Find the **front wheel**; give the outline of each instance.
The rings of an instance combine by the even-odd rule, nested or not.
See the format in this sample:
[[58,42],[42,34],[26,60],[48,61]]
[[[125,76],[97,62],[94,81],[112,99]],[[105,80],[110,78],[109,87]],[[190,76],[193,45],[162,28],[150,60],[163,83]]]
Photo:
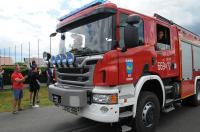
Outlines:
[[136,114],[136,116],[133,122],[133,126],[136,131],[137,132],[154,132],[159,120],[160,114],[160,104],[158,98],[155,94],[151,92],[145,91],[146,92],[142,92],[139,97],[138,102]]

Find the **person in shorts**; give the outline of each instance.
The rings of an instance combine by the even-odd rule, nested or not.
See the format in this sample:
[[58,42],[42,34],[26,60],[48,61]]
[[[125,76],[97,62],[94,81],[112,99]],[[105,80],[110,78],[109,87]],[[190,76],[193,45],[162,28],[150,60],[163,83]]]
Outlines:
[[20,72],[20,66],[18,65],[17,64],[14,72],[13,72],[11,76],[12,84],[13,93],[14,97],[13,102],[13,114],[16,114],[17,112],[16,107],[18,107],[18,111],[21,111],[22,109],[21,104],[21,100],[23,97],[23,92],[24,82],[26,78],[27,77],[23,77],[23,76]]

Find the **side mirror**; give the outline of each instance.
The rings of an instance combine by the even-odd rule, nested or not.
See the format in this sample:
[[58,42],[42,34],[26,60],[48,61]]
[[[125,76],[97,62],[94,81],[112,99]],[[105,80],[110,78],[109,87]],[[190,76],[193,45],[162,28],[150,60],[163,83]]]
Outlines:
[[43,58],[45,61],[49,61],[51,57],[51,54],[47,52],[43,52]]
[[61,39],[64,40],[65,40],[65,35],[61,35]]
[[131,25],[132,25],[140,23],[141,19],[140,16],[136,15],[132,15],[128,16],[128,17],[126,21],[126,23],[130,24]]
[[127,25],[124,29],[124,39],[125,47],[126,49],[136,47],[139,45],[139,39],[138,28],[135,26]]

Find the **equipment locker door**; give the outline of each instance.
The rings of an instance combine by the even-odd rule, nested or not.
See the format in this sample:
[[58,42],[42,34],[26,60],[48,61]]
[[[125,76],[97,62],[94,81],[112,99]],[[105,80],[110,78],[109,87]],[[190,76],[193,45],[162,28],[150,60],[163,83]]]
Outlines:
[[181,41],[182,57],[181,59],[182,63],[182,82],[181,97],[183,98],[193,94],[194,93],[194,89],[193,72],[193,63],[192,52],[192,48],[191,44],[188,43],[184,41]]

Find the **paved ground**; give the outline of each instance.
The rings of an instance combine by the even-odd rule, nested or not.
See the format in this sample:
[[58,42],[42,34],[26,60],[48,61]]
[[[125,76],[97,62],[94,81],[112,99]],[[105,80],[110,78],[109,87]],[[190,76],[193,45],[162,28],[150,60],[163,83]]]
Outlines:
[[[67,113],[61,110],[61,108],[53,107],[45,107],[47,108],[29,109],[21,112],[16,115],[14,115],[10,113],[0,113],[0,131],[3,132],[59,132],[113,132],[117,131],[113,128],[115,127],[111,127],[107,124],[104,124],[98,123],[82,118],[77,117],[73,115]],[[183,107],[167,114],[162,114],[161,116],[160,123],[157,129],[157,132],[199,132],[200,130],[200,107]]]

